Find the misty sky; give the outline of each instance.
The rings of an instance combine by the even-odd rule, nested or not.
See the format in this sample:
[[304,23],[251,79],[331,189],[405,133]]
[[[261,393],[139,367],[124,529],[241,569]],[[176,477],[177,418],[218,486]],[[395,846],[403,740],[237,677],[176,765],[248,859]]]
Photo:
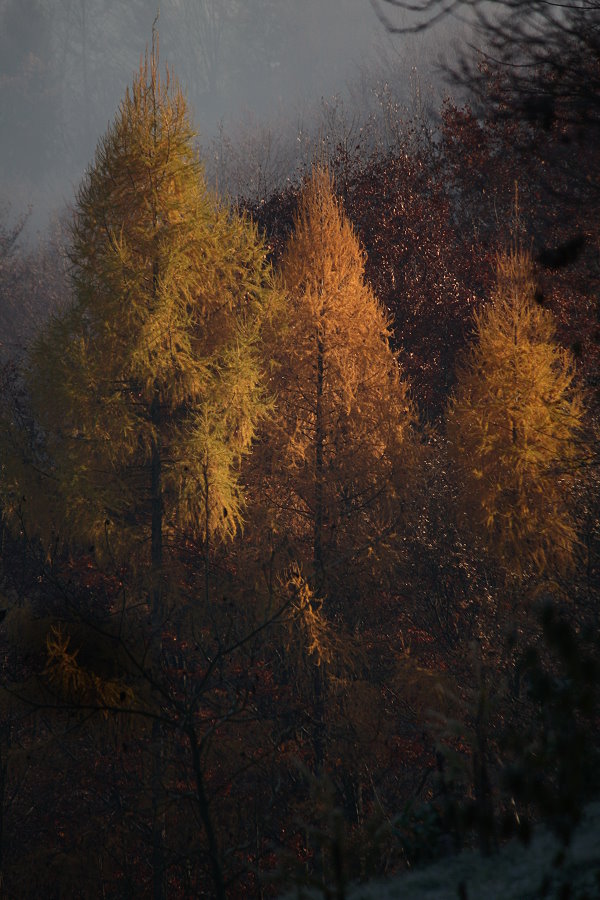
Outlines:
[[[260,128],[293,128],[331,95],[343,96],[346,109],[363,103],[376,78],[389,81],[395,97],[410,98],[412,68],[417,66],[428,91],[441,53],[448,47],[447,27],[420,38],[389,38],[373,11],[370,0],[161,0],[159,25],[161,61],[169,63],[185,89],[202,146],[208,148],[220,130],[235,136]],[[41,227],[49,211],[69,203],[99,138],[106,129],[150,39],[158,0],[0,0],[0,197],[11,201],[14,213],[33,203],[35,227]]]

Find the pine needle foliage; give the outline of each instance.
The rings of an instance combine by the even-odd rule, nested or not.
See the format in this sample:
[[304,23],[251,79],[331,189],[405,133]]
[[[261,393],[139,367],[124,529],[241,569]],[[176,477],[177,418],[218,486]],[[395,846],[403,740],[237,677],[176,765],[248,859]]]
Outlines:
[[365,256],[354,231],[337,200],[329,171],[316,167],[307,180],[300,197],[293,230],[282,259],[281,274],[288,301],[288,326],[279,332],[273,348],[275,415],[264,438],[265,466],[262,495],[270,509],[275,530],[292,536],[293,554],[311,574],[311,585],[322,596],[330,592],[334,583],[360,560],[373,570],[393,541],[399,516],[399,499],[406,487],[414,413],[397,358],[390,345],[390,321],[364,278]]
[[206,189],[183,94],[168,72],[160,77],[157,42],[142,63],[112,125],[99,143],[95,158],[77,195],[71,254],[74,303],[54,318],[32,350],[28,383],[43,445],[43,464],[54,487],[48,510],[33,509],[37,499],[29,493],[30,517],[48,530],[59,521],[68,535],[131,562],[162,564],[163,546],[178,528],[201,540],[232,535],[242,520],[242,496],[237,477],[240,460],[249,449],[257,422],[266,409],[257,344],[260,319],[272,295],[264,247],[252,223],[226,208]]
[[464,507],[473,527],[483,535],[489,550],[519,576],[531,570],[539,573],[555,565],[563,569],[571,564],[576,543],[576,527],[569,501],[569,489],[584,451],[581,438],[584,413],[584,401],[570,353],[557,344],[551,314],[535,302],[536,281],[530,253],[516,247],[500,255],[497,264],[497,285],[491,302],[475,317],[476,339],[459,372],[458,387],[448,410],[447,430],[455,461],[462,477]]

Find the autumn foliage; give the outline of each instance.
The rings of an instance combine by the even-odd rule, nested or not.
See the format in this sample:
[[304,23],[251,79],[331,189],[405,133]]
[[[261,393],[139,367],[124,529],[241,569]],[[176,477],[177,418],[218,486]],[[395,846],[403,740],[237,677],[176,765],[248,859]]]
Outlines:
[[576,526],[570,510],[569,489],[577,467],[586,454],[581,438],[584,405],[581,390],[577,388],[574,362],[569,352],[557,345],[552,315],[535,302],[536,284],[531,256],[519,248],[500,255],[497,265],[497,285],[490,303],[476,317],[476,339],[459,372],[458,385],[448,411],[447,430],[454,460],[465,476],[460,487],[471,527],[485,533],[487,545],[508,567],[514,566],[519,573],[531,566],[541,571],[551,565],[566,566],[572,563],[576,539]]
[[259,504],[266,505],[271,528],[287,542],[295,560],[305,566],[319,592],[339,597],[347,573],[377,568],[393,544],[399,524],[402,492],[406,489],[415,449],[410,429],[415,419],[406,381],[390,344],[391,334],[389,320],[364,277],[364,255],[357,238],[335,195],[331,177],[325,169],[315,169],[305,182],[279,271],[288,306],[285,321],[266,348],[272,371],[270,386],[274,395],[274,411],[264,429],[256,453]]
[[[134,79],[78,193],[70,242],[70,295],[19,359],[2,368],[0,621],[3,679],[0,707],[0,871],[9,896],[267,897],[296,884],[342,893],[347,879],[386,873],[477,841],[487,853],[513,828],[544,811],[535,793],[507,789],[507,771],[526,779],[533,763],[510,736],[543,717],[544,689],[577,697],[577,740],[596,739],[595,650],[583,675],[574,664],[579,637],[588,649],[598,601],[599,541],[594,431],[598,408],[593,290],[597,275],[586,251],[596,227],[596,206],[543,193],[546,161],[570,185],[559,135],[540,134],[535,145],[545,164],[519,150],[526,126],[445,104],[440,134],[418,132],[386,152],[337,154],[248,215],[218,199],[206,186],[183,95],[171,78],[160,78],[156,45]],[[570,618],[568,648],[546,641],[538,606],[552,600]],[[539,778],[547,796],[561,795],[568,760],[558,744]],[[7,231],[0,294],[28,290]],[[530,176],[521,195],[523,236],[511,244],[507,224],[522,165]],[[586,239],[557,262],[567,210]],[[546,708],[558,721],[565,709],[552,701]],[[541,730],[530,745],[547,747]]]

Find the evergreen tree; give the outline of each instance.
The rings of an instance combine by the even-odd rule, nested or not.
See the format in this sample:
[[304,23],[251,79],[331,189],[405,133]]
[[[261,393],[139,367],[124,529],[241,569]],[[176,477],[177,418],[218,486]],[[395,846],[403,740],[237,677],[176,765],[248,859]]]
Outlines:
[[345,580],[345,590],[349,589],[348,571],[356,578],[360,570],[373,574],[394,540],[411,454],[410,433],[414,415],[396,355],[391,349],[389,320],[364,279],[364,256],[352,227],[335,196],[330,173],[316,167],[302,191],[292,233],[282,260],[281,273],[289,304],[287,325],[276,334],[271,351],[275,414],[262,438],[260,487],[275,534],[291,540],[289,551],[304,567],[317,594],[331,597]]
[[566,566],[571,561],[576,541],[576,528],[568,500],[574,465],[583,448],[579,439],[584,411],[582,393],[576,385],[574,363],[568,351],[557,346],[551,314],[535,302],[536,286],[531,256],[520,248],[500,255],[497,265],[497,285],[492,301],[475,317],[476,340],[459,373],[458,387],[448,412],[447,434],[457,466],[462,475],[462,491],[465,510],[474,528],[484,536],[487,545],[507,567],[521,574],[532,567],[539,572],[551,564]]

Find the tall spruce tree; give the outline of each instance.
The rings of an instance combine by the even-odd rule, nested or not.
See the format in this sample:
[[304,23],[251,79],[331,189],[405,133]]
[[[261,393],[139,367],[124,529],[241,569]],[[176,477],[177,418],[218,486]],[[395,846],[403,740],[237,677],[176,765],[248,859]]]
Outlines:
[[450,444],[461,478],[463,506],[472,526],[483,536],[489,550],[509,569],[521,575],[530,570],[540,572],[552,565],[566,566],[571,562],[576,540],[576,526],[569,504],[569,489],[578,457],[582,454],[581,431],[584,412],[583,396],[577,385],[573,360],[569,352],[556,344],[552,315],[535,301],[536,282],[530,254],[517,248],[498,256],[497,286],[491,302],[475,317],[476,339],[459,372],[458,386],[448,411],[447,429]]
[[336,198],[329,172],[315,167],[301,194],[292,234],[282,259],[281,274],[288,299],[288,325],[278,331],[269,355],[273,362],[272,387],[275,399],[275,415],[262,437],[262,503],[267,506],[274,531],[292,542],[289,552],[301,563],[317,595],[333,597],[344,583],[343,593],[350,590],[349,571],[355,580],[360,572],[373,573],[393,544],[412,454],[410,437],[414,414],[396,355],[391,349],[389,320],[364,278],[364,255],[355,233]]

